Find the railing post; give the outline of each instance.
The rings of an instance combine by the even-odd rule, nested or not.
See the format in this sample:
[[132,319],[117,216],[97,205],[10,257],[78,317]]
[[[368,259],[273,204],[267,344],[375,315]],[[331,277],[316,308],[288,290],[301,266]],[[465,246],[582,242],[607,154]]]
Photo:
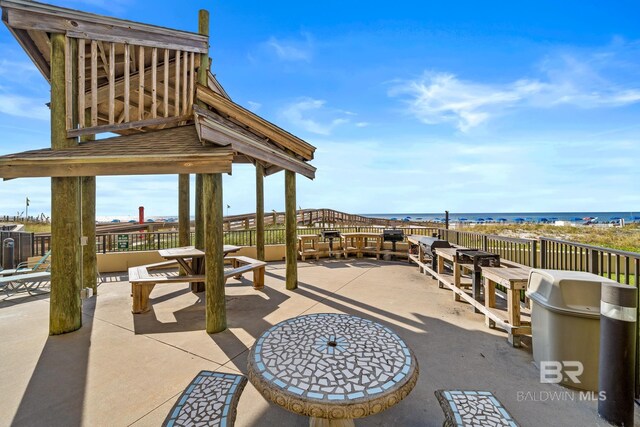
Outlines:
[[102,236],[103,254],[106,254],[106,234],[103,234]]
[[547,241],[541,237],[540,242],[540,268],[547,268]]
[[488,236],[486,235],[482,235],[482,247],[483,251],[488,251]]
[[535,240],[531,240],[529,245],[530,251],[530,266],[533,268],[537,268],[537,241]]
[[589,264],[589,271],[594,274],[599,274],[599,262],[598,258],[599,252],[593,249],[590,249]]

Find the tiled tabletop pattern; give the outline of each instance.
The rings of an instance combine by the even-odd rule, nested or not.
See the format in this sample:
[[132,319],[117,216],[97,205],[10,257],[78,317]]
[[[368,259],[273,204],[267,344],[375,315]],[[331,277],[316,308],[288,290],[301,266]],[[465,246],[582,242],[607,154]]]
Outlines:
[[[289,319],[270,328],[257,340],[250,355],[249,370],[277,392],[283,392],[306,403],[335,405],[348,404],[357,401],[365,401],[385,396],[417,378],[417,365],[411,351],[398,335],[383,325],[359,317],[342,314],[312,314]],[[400,400],[407,392],[392,403]]]
[[435,393],[445,413],[445,426],[460,427],[517,427],[517,424],[499,401],[495,398],[491,392],[485,391],[450,391],[438,390]]
[[246,378],[239,375],[208,371],[201,371],[180,396],[167,417],[163,425],[167,427],[182,426],[209,426],[230,427],[234,424],[236,413],[235,405],[246,383]]

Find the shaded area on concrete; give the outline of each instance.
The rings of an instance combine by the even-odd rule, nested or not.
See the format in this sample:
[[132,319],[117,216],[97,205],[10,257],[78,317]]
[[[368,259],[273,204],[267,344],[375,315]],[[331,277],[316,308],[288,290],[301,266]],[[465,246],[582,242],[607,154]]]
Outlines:
[[[201,295],[194,295],[182,284],[159,286],[151,293],[153,311],[140,315],[131,315],[130,285],[126,282],[112,281],[102,284],[92,316],[86,308],[85,329],[53,340],[47,337],[48,299],[39,296],[22,303],[0,302],[0,334],[5,340],[0,348],[0,373],[4,380],[0,385],[0,415],[0,425],[42,425],[42,419],[52,418],[50,425],[121,425],[156,426],[160,424],[186,384],[202,369],[245,372],[248,350],[260,334],[277,322],[305,313],[338,312],[353,314],[380,322],[395,330],[415,352],[421,369],[418,385],[406,399],[383,413],[356,421],[360,426],[440,426],[444,416],[433,393],[437,389],[480,389],[492,391],[523,426],[552,425],[606,425],[596,416],[596,402],[541,399],[541,393],[562,393],[568,390],[552,384],[541,384],[529,350],[510,347],[503,332],[486,328],[483,317],[473,313],[468,305],[454,302],[450,291],[438,288],[436,283],[405,263],[394,263],[366,259],[301,263],[299,271],[300,288],[288,292],[284,285],[284,267],[282,263],[269,264],[264,291],[256,291],[246,282],[230,280],[226,290],[229,328],[220,334],[209,335],[204,332],[204,307]],[[264,400],[253,386],[248,385],[239,402],[237,426],[307,426],[308,419],[288,412]]]

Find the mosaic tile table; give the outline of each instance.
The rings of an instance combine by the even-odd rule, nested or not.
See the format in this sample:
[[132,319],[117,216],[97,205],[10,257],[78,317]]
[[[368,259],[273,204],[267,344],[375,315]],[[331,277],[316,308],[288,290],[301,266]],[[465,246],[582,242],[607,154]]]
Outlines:
[[354,426],[353,419],[376,414],[394,405],[407,396],[415,386],[419,371],[417,361],[413,353],[399,336],[388,328],[375,322],[354,316],[342,314],[309,314],[286,320],[268,329],[255,343],[249,356],[248,367],[249,380],[267,400],[271,401],[294,413],[311,417],[310,426]]
[[485,391],[436,390],[435,394],[439,402],[445,413],[445,418],[444,427],[518,427],[518,425],[510,414],[491,392]]

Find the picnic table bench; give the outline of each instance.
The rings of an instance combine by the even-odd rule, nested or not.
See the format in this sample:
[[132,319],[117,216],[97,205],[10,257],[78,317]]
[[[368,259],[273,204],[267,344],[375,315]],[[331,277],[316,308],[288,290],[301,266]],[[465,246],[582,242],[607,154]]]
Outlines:
[[[205,281],[207,275],[201,274],[190,274],[179,276],[151,275],[150,270],[165,268],[179,265],[177,260],[128,268],[129,279],[132,289],[132,313],[137,314],[144,313],[150,310],[149,301],[150,294],[156,284],[165,283],[197,283]],[[253,270],[253,285],[254,289],[261,289],[264,285],[265,270],[266,262],[257,260],[243,256],[225,257],[231,266],[231,268],[225,269],[224,275],[225,283],[230,278],[241,278],[243,274]]]
[[357,258],[361,258],[365,254],[372,254],[376,256],[376,259],[380,259],[383,237],[381,233],[357,232],[352,233],[341,233],[343,251],[344,257],[347,258],[349,254],[355,254]]

